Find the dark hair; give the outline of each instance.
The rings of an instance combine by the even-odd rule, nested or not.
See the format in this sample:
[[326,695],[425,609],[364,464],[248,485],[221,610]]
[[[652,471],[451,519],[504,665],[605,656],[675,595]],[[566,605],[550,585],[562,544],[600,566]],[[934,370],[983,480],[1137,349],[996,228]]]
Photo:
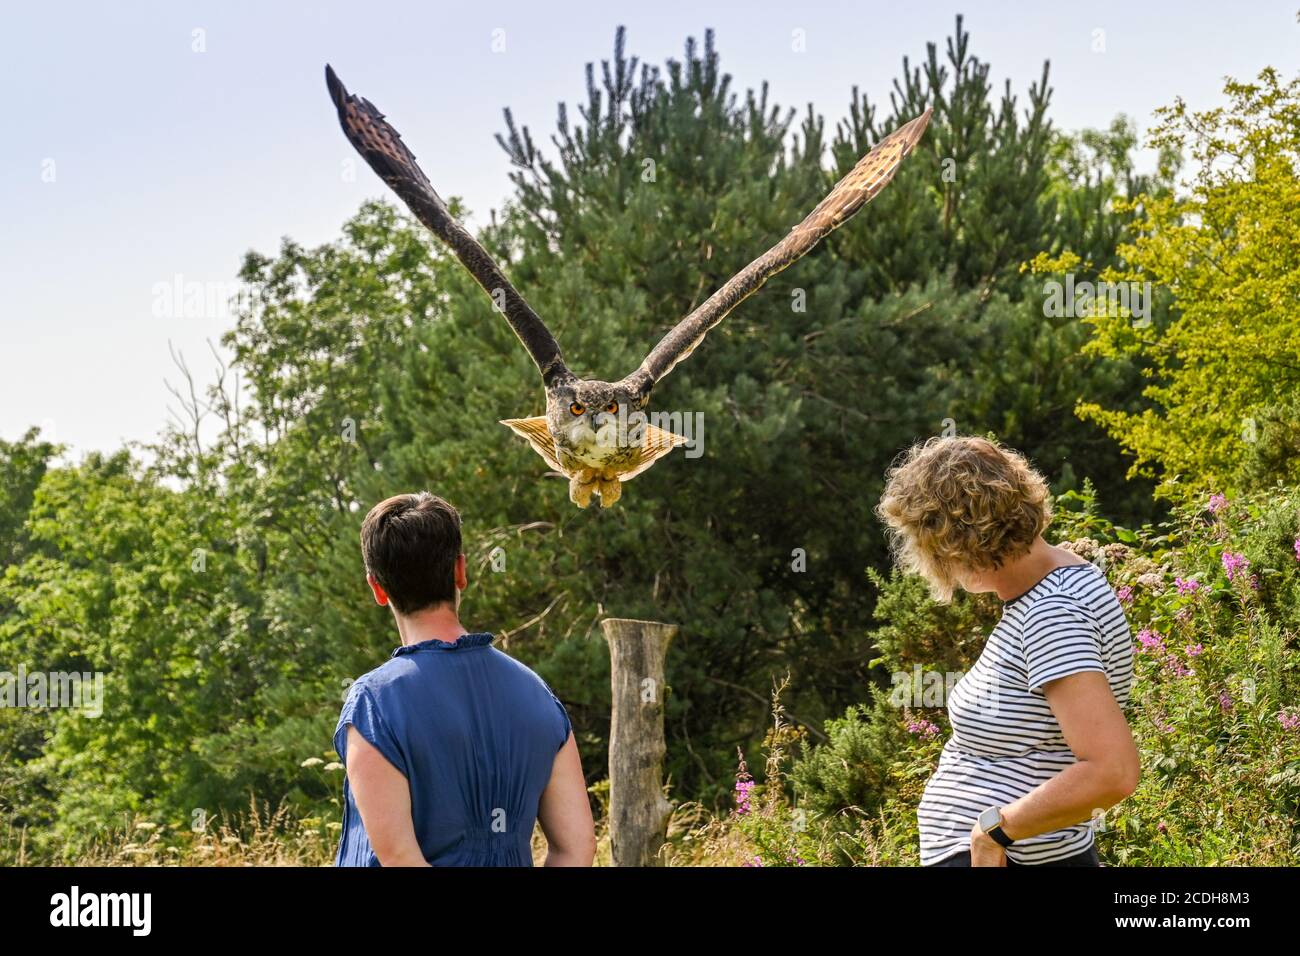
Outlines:
[[393,607],[405,616],[443,603],[455,603],[455,566],[462,544],[460,515],[453,506],[439,497],[423,491],[418,493],[397,495],[378,504],[366,516],[361,529],[361,544],[365,565],[387,594]]

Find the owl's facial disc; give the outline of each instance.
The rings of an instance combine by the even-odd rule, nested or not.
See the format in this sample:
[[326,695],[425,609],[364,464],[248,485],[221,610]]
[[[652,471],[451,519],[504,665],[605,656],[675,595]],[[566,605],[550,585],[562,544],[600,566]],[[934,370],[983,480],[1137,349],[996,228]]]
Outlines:
[[589,453],[596,457],[616,450],[629,444],[625,436],[628,431],[626,421],[632,407],[633,397],[610,383],[592,381],[578,383],[571,388],[555,394],[550,416],[553,432],[562,433],[572,449]]

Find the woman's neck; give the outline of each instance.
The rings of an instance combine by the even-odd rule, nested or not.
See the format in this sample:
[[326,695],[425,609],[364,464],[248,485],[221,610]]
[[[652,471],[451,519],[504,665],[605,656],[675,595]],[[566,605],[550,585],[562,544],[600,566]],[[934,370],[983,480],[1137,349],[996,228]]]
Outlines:
[[1030,590],[1054,569],[1088,562],[1071,552],[1051,545],[1040,535],[1027,553],[1004,564],[1002,568],[989,573],[988,582],[1001,600],[1006,601],[1021,596]]
[[452,604],[445,604],[406,615],[394,614],[403,647],[434,639],[450,643],[469,632],[459,622],[457,609]]

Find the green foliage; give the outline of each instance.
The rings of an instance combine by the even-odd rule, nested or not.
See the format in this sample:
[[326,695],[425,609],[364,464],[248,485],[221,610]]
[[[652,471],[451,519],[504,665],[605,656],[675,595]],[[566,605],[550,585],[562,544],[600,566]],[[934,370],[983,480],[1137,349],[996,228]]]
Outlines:
[[36,491],[54,456],[60,449],[56,446],[38,439],[39,429],[29,429],[17,443],[0,440],[0,569],[20,561],[27,544],[25,524]]
[[1167,318],[1144,327],[1119,314],[1094,317],[1097,335],[1089,351],[1105,356],[1139,356],[1148,380],[1144,393],[1155,405],[1136,413],[1094,399],[1080,408],[1086,418],[1100,423],[1134,455],[1134,472],[1163,477],[1161,491],[1174,498],[1201,492],[1206,486],[1256,488],[1298,478],[1293,394],[1300,379],[1295,312],[1300,271],[1300,239],[1294,224],[1300,203],[1300,78],[1286,82],[1272,68],[1263,70],[1254,84],[1227,81],[1228,107],[1193,113],[1182,100],[1163,110],[1151,141],[1160,147],[1190,152],[1195,166],[1185,195],[1142,195],[1123,204],[1127,212],[1140,211],[1136,237],[1118,248],[1124,262],[1103,275],[1113,281],[1150,282],[1173,291],[1175,307]]
[[902,749],[906,733],[896,719],[897,709],[880,689],[872,687],[872,705],[850,707],[842,717],[829,720],[824,724],[828,742],[812,749],[794,764],[790,775],[796,795],[802,796],[801,804],[814,813],[828,815],[853,808],[869,813],[878,811],[892,789],[891,773],[893,758]]

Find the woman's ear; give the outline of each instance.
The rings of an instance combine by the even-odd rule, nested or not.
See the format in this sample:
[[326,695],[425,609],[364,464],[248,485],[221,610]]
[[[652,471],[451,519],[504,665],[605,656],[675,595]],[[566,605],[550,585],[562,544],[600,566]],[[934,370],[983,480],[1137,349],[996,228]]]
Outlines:
[[389,598],[385,591],[373,574],[367,573],[366,580],[371,589],[377,604],[381,606],[387,606],[389,603]]
[[466,569],[467,565],[465,556],[463,553],[458,556],[455,567],[455,585],[458,590],[465,590],[468,584]]

